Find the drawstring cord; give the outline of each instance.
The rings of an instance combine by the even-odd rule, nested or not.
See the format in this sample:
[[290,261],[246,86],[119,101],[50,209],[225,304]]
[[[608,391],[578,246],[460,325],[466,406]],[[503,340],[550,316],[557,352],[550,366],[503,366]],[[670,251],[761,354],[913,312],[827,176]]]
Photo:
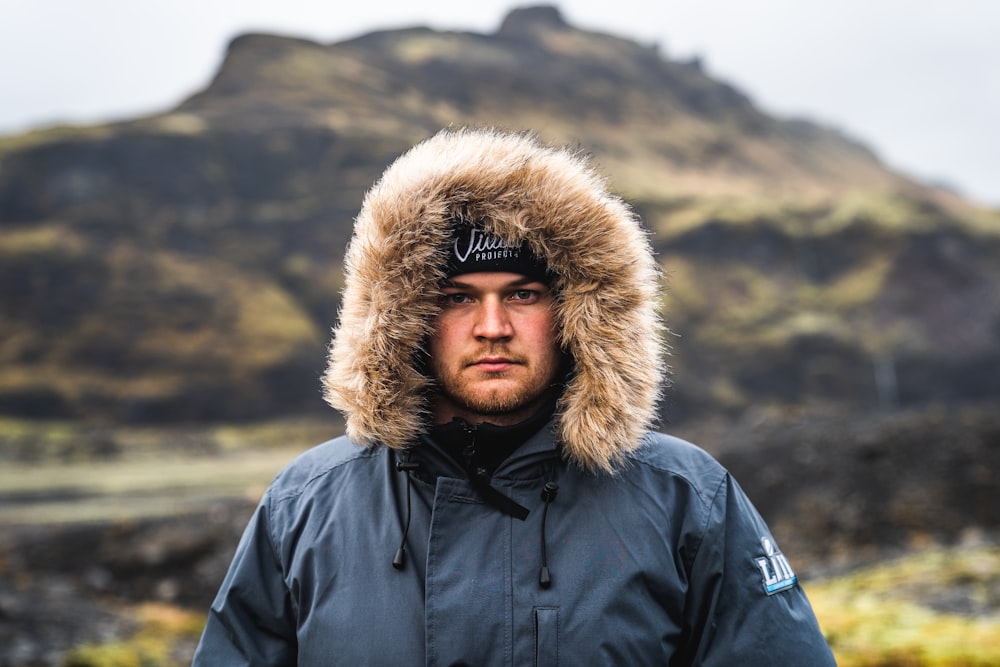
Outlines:
[[[394,555],[392,562],[392,567],[397,570],[405,569],[406,557],[406,542],[412,518],[412,482],[410,473],[420,468],[420,462],[411,462],[408,457],[406,461],[396,461],[396,472],[405,473],[407,487],[406,518],[400,544]],[[550,589],[552,582],[547,560],[546,529],[546,523],[549,506],[555,499],[558,493],[559,487],[557,483],[550,481],[545,483],[540,497],[544,501],[541,524],[541,565],[539,575],[539,586],[544,589]],[[507,513],[517,517],[517,513],[507,511]],[[517,508],[523,509],[514,503]]]
[[544,502],[541,526],[541,566],[539,574],[539,586],[544,589],[550,588],[552,583],[547,561],[546,539],[545,534],[547,513],[551,502],[555,500],[559,488],[557,483],[550,481],[545,483],[541,496]]
[[420,462],[410,462],[408,454],[407,461],[397,461],[396,466],[397,472],[406,473],[406,482],[407,488],[406,495],[407,499],[406,506],[406,519],[400,545],[396,551],[392,561],[392,567],[397,570],[402,570],[405,566],[406,557],[405,550],[406,541],[412,516],[411,506],[412,486],[411,478],[409,472],[417,470],[420,466]]

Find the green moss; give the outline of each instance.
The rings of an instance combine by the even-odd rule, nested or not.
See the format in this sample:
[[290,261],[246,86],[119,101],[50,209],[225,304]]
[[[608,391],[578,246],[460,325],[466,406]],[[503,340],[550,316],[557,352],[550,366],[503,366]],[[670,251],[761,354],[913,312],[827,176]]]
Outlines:
[[967,230],[977,235],[995,238],[1000,235],[1000,209],[977,209],[960,218],[959,223]]
[[[1000,664],[1000,617],[997,613],[996,587],[1000,579],[1000,548],[992,545],[965,549],[936,549],[859,571],[852,574],[808,586],[808,592],[821,625],[841,667],[912,666],[941,667],[982,667]],[[953,599],[957,592],[970,613],[964,615],[936,611],[929,605],[938,599]]]
[[669,321],[683,320],[687,327],[682,333],[714,347],[745,346],[750,341],[764,345],[781,345],[791,337],[801,333],[811,333],[820,328],[830,334],[843,327],[834,314],[811,308],[804,301],[804,293],[779,274],[764,274],[748,266],[733,265],[722,271],[705,261],[692,261],[677,257],[668,257],[665,262],[669,267],[669,290],[666,296],[666,311]]
[[877,299],[883,291],[886,280],[893,265],[891,258],[884,254],[874,256],[866,263],[861,264],[840,276],[834,281],[817,289],[811,285],[806,286],[802,294],[803,300],[811,301],[815,305],[823,304],[832,310],[855,308],[866,308]]
[[41,145],[75,141],[98,140],[112,136],[114,131],[112,124],[101,124],[89,126],[57,125],[28,131],[24,133],[0,137],[0,156]]
[[141,628],[131,638],[103,643],[88,643],[75,648],[64,656],[63,667],[178,667],[189,664],[190,660],[178,646],[194,643],[201,634],[204,623],[201,615],[166,605],[145,604],[136,609]]
[[192,113],[173,112],[145,119],[139,121],[147,131],[158,131],[170,135],[196,136],[206,132],[208,128],[207,121],[199,115]]
[[343,421],[339,414],[331,412],[331,417],[323,419],[313,419],[297,418],[236,425],[226,425],[215,427],[207,434],[220,451],[241,450],[262,448],[271,449],[287,448],[290,443],[298,443],[302,446],[310,446],[342,434],[344,429]]
[[735,228],[744,227],[771,228],[792,237],[819,238],[841,233],[853,227],[860,227],[889,236],[947,228],[957,225],[972,233],[995,236],[1000,233],[1000,212],[981,209],[955,212],[924,199],[876,190],[854,190],[841,196],[812,201],[748,194],[644,202],[640,205],[659,242],[667,242],[709,223],[720,224]]
[[28,228],[7,230],[0,234],[0,254],[13,256],[20,255],[28,255],[34,257],[40,255],[61,255],[78,256],[85,250],[85,241],[72,230],[63,225],[47,224],[49,225],[34,225]]
[[55,420],[30,420],[0,417],[0,460],[8,462],[34,462],[57,461],[61,464],[73,461],[103,460],[116,456],[118,452],[117,442],[104,430],[76,422]]

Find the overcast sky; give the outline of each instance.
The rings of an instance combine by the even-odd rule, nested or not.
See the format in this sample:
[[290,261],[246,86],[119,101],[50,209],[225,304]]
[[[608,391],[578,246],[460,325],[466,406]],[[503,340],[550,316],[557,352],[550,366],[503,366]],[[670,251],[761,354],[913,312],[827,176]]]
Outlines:
[[[1000,0],[566,0],[556,3],[571,24],[656,44],[669,59],[701,55],[709,72],[749,94],[765,110],[780,116],[805,116],[836,127],[874,148],[891,166],[923,179],[949,184],[978,201],[1000,207],[1000,29]],[[440,29],[493,32],[511,7],[541,3],[487,0],[351,0],[0,0],[0,135],[58,122],[87,123],[165,110],[208,83],[231,37],[245,31],[274,32],[333,42],[376,29],[425,25]]]

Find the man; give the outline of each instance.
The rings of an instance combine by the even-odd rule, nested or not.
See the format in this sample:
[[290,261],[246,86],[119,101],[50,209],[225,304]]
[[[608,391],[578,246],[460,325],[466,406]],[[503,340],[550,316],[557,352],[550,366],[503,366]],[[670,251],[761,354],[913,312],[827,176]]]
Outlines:
[[325,380],[327,400],[347,416],[347,435],[304,453],[273,481],[251,521],[212,609],[194,662],[198,665],[791,665],[812,667],[835,664],[804,595],[768,529],[734,480],[700,448],[650,430],[664,368],[658,307],[659,271],[640,223],[582,159],[564,150],[546,148],[529,137],[489,131],[448,131],[421,143],[396,161],[367,195],[346,255],[346,286]]

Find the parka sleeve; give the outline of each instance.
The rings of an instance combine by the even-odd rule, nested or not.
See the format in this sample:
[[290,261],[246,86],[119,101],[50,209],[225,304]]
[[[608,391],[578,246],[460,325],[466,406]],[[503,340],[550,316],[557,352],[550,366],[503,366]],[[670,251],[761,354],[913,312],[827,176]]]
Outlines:
[[764,521],[735,480],[726,473],[709,506],[701,543],[694,558],[690,573],[686,620],[687,649],[670,664],[715,667],[742,665],[750,667],[835,667],[836,663],[805,594],[798,582],[787,559],[781,553]]
[[205,628],[194,657],[192,667],[293,666],[297,661],[296,628],[294,611],[270,530],[268,507],[269,495],[265,494],[242,536],[229,569],[210,609]]

